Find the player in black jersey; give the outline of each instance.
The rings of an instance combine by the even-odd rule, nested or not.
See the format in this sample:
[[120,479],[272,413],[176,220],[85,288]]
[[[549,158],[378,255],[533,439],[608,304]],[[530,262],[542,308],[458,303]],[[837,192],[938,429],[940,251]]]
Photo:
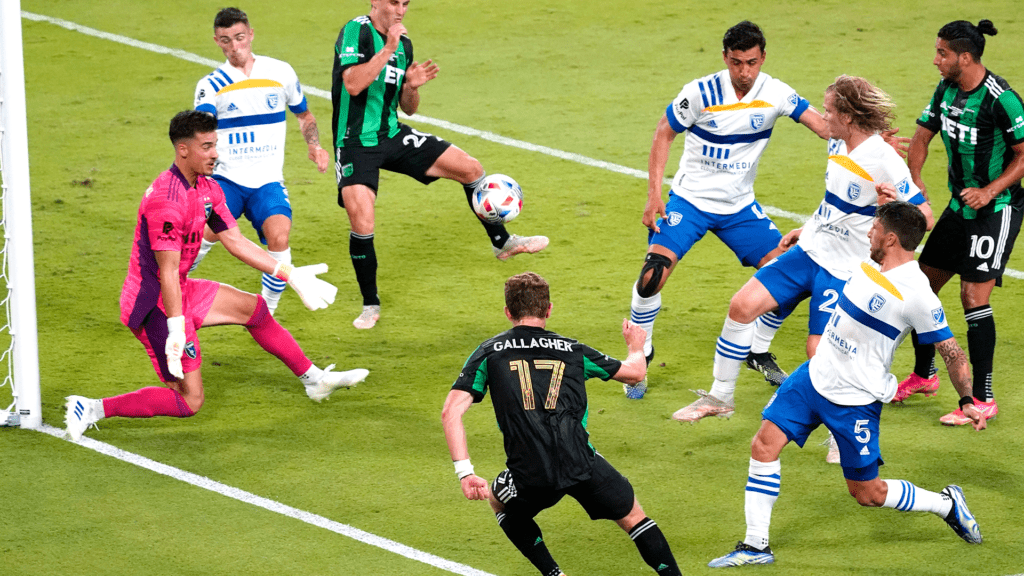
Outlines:
[[[926,189],[920,175],[931,139],[940,133],[948,155],[948,186],[951,193],[950,203],[939,218],[918,260],[936,294],[955,274],[961,277],[961,299],[968,325],[967,340],[973,375],[975,404],[989,420],[998,413],[991,382],[996,333],[990,300],[993,287],[1001,285],[1001,278],[1021,226],[1024,195],[1020,182],[1024,172],[1024,105],[1019,95],[1000,77],[987,70],[981,61],[986,36],[998,33],[991,20],[983,20],[976,26],[966,21],[954,21],[939,29],[934,62],[943,78],[920,119],[909,150],[909,166],[912,177],[923,193]],[[934,394],[940,384],[934,369],[934,345],[919,345],[914,334],[916,360],[914,372],[901,383],[893,401],[902,401],[915,393]],[[971,422],[959,408],[939,418],[944,425],[960,425]]]
[[[623,363],[586,345],[544,329],[552,309],[547,281],[530,271],[510,278],[505,285],[505,313],[514,327],[482,343],[468,359],[445,402],[442,416],[446,439],[464,495],[471,500],[488,500],[509,540],[546,576],[563,574],[545,546],[534,517],[567,494],[576,499],[593,519],[613,519],[633,540],[645,561],[662,576],[681,574],[662,531],[643,512],[628,480],[613,468],[590,444],[587,429],[588,408],[585,381],[592,377],[634,384],[646,376],[646,363],[642,349],[646,333],[638,326],[624,319],[622,330],[630,354]],[[491,484],[475,474],[470,462],[462,416],[473,403],[481,401],[489,390],[504,444],[508,466]]]
[[[406,174],[425,184],[444,178],[462,183],[468,200],[486,174],[478,161],[451,143],[398,122],[398,108],[410,116],[416,113],[420,102],[419,87],[438,76],[438,66],[431,60],[421,63],[414,61],[412,43],[402,22],[411,0],[372,0],[369,15],[356,17],[343,27],[336,42],[332,78],[333,127],[339,205],[345,208],[351,224],[350,253],[363,300],[363,312],[353,323],[356,328],[371,329],[380,317],[380,304],[376,283],[377,259],[374,247],[374,207],[378,189],[380,169]],[[521,236],[509,234],[503,225],[483,222],[497,259],[504,260],[521,253],[535,253],[547,246],[549,240],[543,236]]]

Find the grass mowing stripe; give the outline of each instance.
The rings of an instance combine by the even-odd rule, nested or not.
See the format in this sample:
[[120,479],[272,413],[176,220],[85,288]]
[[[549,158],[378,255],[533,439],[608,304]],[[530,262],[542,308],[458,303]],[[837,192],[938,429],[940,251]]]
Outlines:
[[[94,451],[218,494],[286,516],[358,541],[452,573],[467,576],[490,576],[494,575],[402,544],[329,519],[319,515],[301,510],[251,493],[144,457],[84,436],[78,444]],[[43,423],[39,431],[61,439],[66,439],[64,430]]]
[[[476,137],[499,144],[542,154],[584,165],[646,180],[648,176],[647,172],[577,154],[502,136],[494,133],[420,115],[408,116],[399,111],[401,118],[437,127],[464,135]],[[223,63],[212,60],[178,49],[173,49],[115,34],[105,32],[64,20],[22,11],[22,17],[35,21],[46,22],[74,31],[161,54],[165,54],[188,61],[206,65],[213,68],[219,67]],[[784,217],[801,225],[811,218],[768,205],[761,205],[765,212],[771,217]],[[304,92],[327,100],[331,99],[331,92],[307,85]],[[1008,268],[1004,272],[1004,276],[1020,279],[1024,279],[1024,272]],[[665,178],[665,184],[671,184],[671,179]]]

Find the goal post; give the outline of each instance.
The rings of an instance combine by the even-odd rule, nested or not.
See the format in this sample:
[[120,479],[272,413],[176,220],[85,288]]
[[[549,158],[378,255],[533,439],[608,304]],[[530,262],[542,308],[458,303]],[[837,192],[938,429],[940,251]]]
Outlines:
[[1,0],[0,5],[0,177],[2,197],[2,217],[0,223],[3,233],[1,249],[2,261],[0,272],[0,314],[6,315],[0,322],[10,344],[0,357],[0,371],[7,369],[0,387],[10,387],[13,403],[8,407],[6,401],[0,399],[0,424],[19,425],[23,428],[38,428],[42,425],[39,369],[30,184],[20,0]]

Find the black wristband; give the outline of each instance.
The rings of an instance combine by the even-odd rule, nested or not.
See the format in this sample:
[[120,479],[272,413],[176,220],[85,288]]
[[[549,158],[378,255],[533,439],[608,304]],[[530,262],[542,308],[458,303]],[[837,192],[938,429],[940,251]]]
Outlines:
[[959,401],[959,407],[962,409],[966,404],[974,405],[974,399],[970,396],[963,396]]

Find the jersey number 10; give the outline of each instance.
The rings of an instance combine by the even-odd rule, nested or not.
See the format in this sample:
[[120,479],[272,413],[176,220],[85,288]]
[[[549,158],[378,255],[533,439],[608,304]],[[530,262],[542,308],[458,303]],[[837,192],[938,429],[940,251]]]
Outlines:
[[[556,407],[565,366],[564,362],[557,360],[533,360],[534,369],[541,370],[551,370],[552,372],[548,389],[548,394],[545,400],[544,408],[553,411]],[[522,394],[524,410],[535,410],[535,400],[529,362],[525,360],[514,360],[509,363],[509,370],[518,373]]]

